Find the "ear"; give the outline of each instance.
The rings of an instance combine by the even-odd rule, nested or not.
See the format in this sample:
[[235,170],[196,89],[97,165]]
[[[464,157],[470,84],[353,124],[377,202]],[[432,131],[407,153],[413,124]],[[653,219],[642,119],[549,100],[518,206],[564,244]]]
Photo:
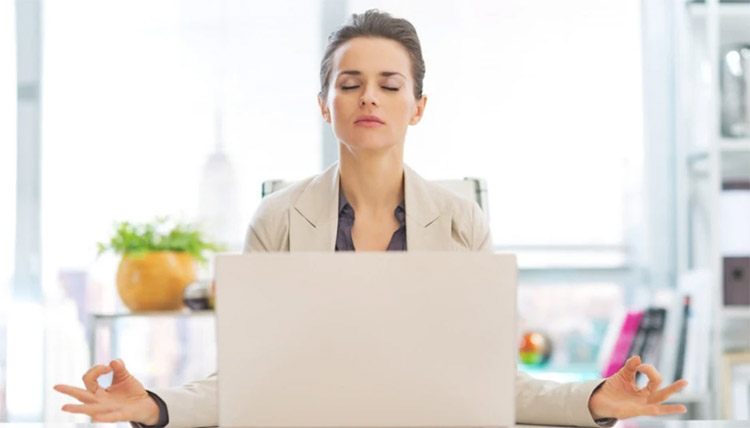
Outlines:
[[318,96],[318,102],[321,112],[321,114],[324,119],[327,123],[331,123],[331,120],[330,111],[328,107],[327,103],[322,97]]
[[416,101],[415,110],[415,114],[410,118],[409,125],[415,125],[420,122],[425,110],[427,100],[427,96],[423,95],[420,99]]

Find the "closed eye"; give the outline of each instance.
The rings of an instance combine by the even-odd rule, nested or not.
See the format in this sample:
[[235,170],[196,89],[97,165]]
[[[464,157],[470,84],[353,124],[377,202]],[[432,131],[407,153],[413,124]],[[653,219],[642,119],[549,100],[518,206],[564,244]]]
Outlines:
[[341,89],[344,90],[349,90],[354,89],[359,87],[359,85],[355,85],[357,86],[342,86]]
[[382,90],[383,89],[391,91],[397,91],[401,88],[393,87],[382,86]]

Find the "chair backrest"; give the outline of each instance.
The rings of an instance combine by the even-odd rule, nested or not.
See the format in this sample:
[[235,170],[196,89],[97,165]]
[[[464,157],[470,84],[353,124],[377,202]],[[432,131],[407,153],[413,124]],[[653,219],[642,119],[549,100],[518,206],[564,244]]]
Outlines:
[[[482,179],[468,177],[463,179],[441,180],[432,181],[442,186],[460,196],[473,201],[477,202],[489,220],[488,199],[488,191],[486,181]],[[289,185],[294,183],[293,181],[275,180],[267,180],[262,183],[262,196],[264,197]]]

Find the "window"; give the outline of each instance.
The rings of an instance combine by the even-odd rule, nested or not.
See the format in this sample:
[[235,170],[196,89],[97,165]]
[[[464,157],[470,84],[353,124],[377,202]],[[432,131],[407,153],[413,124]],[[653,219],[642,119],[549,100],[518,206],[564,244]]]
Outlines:
[[16,92],[15,11],[13,2],[3,2],[0,6],[0,60],[4,65],[0,70],[0,199],[3,208],[0,212],[0,233],[5,239],[0,240],[0,421],[7,421],[7,415],[5,406],[7,362],[6,348],[7,334],[7,316],[8,316],[12,277],[14,268],[14,257],[16,198]]
[[[558,262],[569,266],[624,265],[627,240],[627,218],[641,175],[642,130],[640,8],[637,2],[602,3],[591,0],[526,2],[522,0],[496,2],[416,1],[412,2],[349,0],[349,11],[353,13],[376,7],[411,21],[420,33],[427,69],[424,88],[429,100],[423,121],[408,132],[405,161],[427,178],[483,177],[488,181],[491,223],[494,245],[521,253],[519,263],[536,267]],[[549,249],[544,254],[523,253],[530,249]]]
[[[301,0],[263,3],[229,0],[218,2],[178,2],[76,0],[44,3],[42,188],[43,286],[45,295],[63,302],[75,301],[83,314],[121,309],[114,285],[118,259],[109,255],[96,259],[96,243],[106,239],[115,221],[147,221],[166,214],[187,221],[196,221],[212,198],[201,199],[201,188],[209,172],[204,169],[210,156],[220,148],[234,168],[232,206],[219,207],[231,211],[230,248],[240,248],[246,227],[260,199],[262,181],[274,178],[294,179],[310,175],[320,170],[322,132],[316,99],[320,53],[320,4]],[[120,353],[138,377],[171,386],[189,380],[164,376],[162,360],[150,364],[149,352],[162,352],[177,362],[186,345],[165,335],[157,345],[141,339],[142,349],[133,346],[133,339],[171,331],[174,338],[187,336],[180,326],[147,326],[134,322],[118,326]],[[66,326],[50,345],[67,350],[67,357],[48,367],[48,382],[79,382],[82,367],[88,366],[84,329],[78,313],[61,302],[53,312]],[[47,420],[68,421],[68,415],[58,411],[65,398],[52,392],[46,395]],[[192,365],[184,375],[194,380],[198,376]],[[81,287],[88,291],[74,295]],[[52,348],[45,355],[55,355]]]

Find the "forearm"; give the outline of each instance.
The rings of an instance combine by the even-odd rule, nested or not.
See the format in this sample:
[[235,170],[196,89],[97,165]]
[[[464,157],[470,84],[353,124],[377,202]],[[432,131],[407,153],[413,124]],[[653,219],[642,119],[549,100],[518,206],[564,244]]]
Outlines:
[[524,373],[519,372],[516,377],[516,422],[527,424],[584,426],[589,427],[611,426],[610,421],[595,421],[588,407],[588,403],[592,393],[602,380],[572,383],[559,383],[535,379]]
[[218,422],[216,378],[215,374],[206,379],[192,382],[177,388],[154,389],[154,393],[162,399],[168,410],[168,423],[165,428],[183,428],[217,426]]

